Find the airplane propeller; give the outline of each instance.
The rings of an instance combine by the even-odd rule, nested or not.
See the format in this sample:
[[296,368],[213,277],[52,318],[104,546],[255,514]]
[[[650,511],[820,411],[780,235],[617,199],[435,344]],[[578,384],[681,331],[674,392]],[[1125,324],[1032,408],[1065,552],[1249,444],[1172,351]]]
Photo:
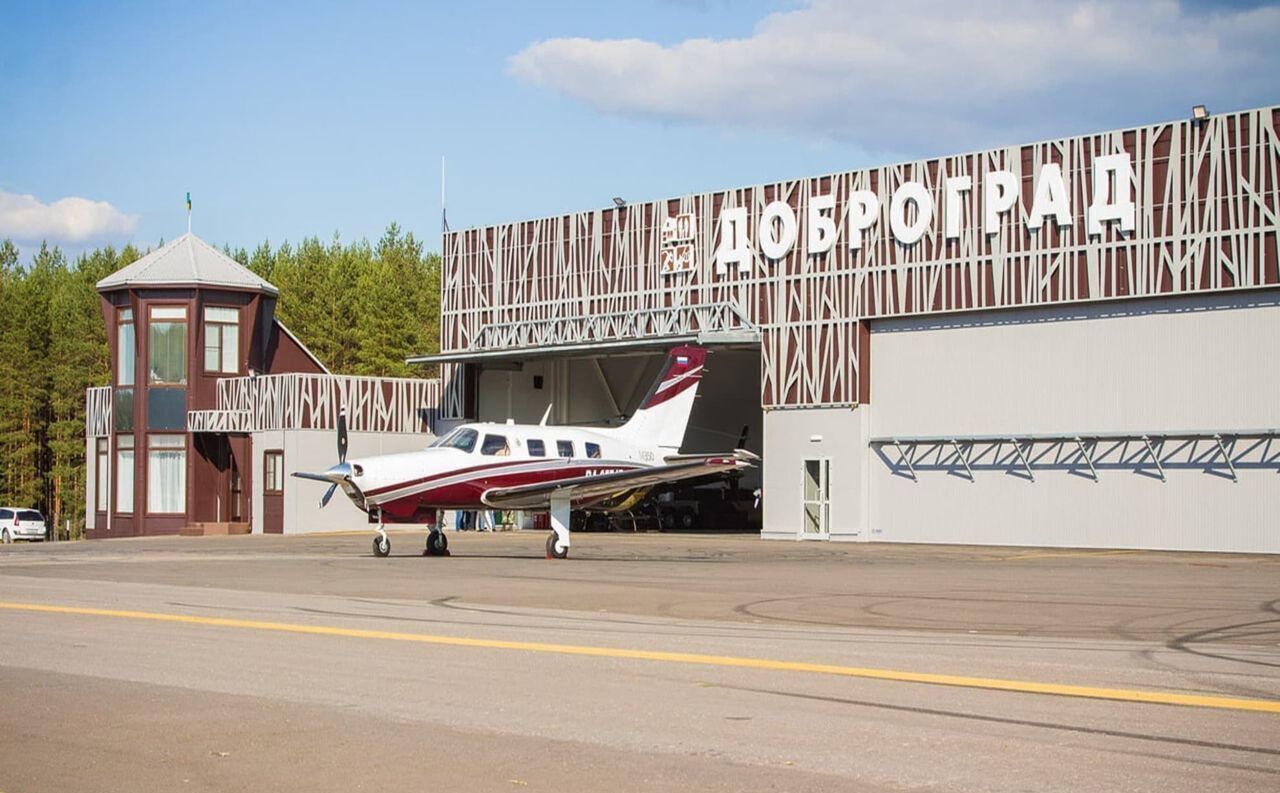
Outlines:
[[[348,438],[345,407],[340,411],[337,421],[337,440],[338,464],[327,473],[343,476],[350,476],[350,467],[345,462],[348,446]],[[337,489],[339,483],[335,481],[331,484],[321,498],[319,506],[323,508],[327,505]]]

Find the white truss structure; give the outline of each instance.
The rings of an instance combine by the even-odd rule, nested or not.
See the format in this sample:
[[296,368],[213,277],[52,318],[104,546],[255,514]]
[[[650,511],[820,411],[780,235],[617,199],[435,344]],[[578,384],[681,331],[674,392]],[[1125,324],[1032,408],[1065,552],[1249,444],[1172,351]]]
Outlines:
[[[387,378],[295,373],[219,379],[217,386],[217,409],[187,411],[188,432],[245,433],[269,430],[336,429],[338,414],[343,407],[347,408],[349,430],[355,432],[404,433],[437,432],[440,413],[441,384],[437,379]],[[110,434],[112,419],[112,387],[86,389],[86,433],[88,437],[102,437]]]
[[224,433],[246,433],[254,431],[253,415],[249,411],[226,410],[201,410],[197,411],[188,411],[187,418],[187,432]]
[[[701,330],[759,329],[762,337],[762,403],[764,407],[850,405],[859,402],[864,319],[1277,286],[1277,232],[1280,201],[1280,107],[1211,116],[1203,123],[1184,121],[1052,141],[447,233],[442,239],[442,352],[450,353],[693,334]],[[785,258],[772,261],[756,250],[747,272],[715,273],[721,210],[747,207],[747,235],[755,241],[761,210],[773,200],[785,200],[796,212],[799,239]],[[866,232],[860,249],[849,250],[842,235],[832,252],[809,256],[805,216],[812,196],[835,194],[835,218],[844,218],[847,198],[854,190],[871,190],[881,197],[878,219]],[[1094,157],[1128,153],[1137,223],[1128,235],[1109,225],[1099,237],[1086,235],[1085,209],[1092,201]],[[888,196],[907,180],[923,184],[938,209],[921,241],[905,246],[891,237]],[[1026,222],[1042,164],[1059,164],[1070,195],[1073,225],[1029,231]],[[663,275],[660,271],[662,221],[685,212],[694,216],[693,270]],[[1019,181],[1022,199],[992,228],[983,224],[982,176],[992,170],[1011,170]],[[969,176],[974,187],[961,195],[961,235],[949,240],[942,231],[943,182],[954,176]],[[463,406],[453,367],[445,367],[444,417],[461,417]]]
[[1213,472],[1238,482],[1240,469],[1280,470],[1280,429],[1172,431],[1113,433],[1011,434],[972,436],[947,436],[873,437],[869,443],[895,475],[904,476],[918,482],[923,471],[957,473],[976,483],[975,472],[990,471],[1016,474],[1034,483],[1037,471],[1056,470],[1082,474],[1100,482],[1100,472],[1125,471],[1152,476],[1167,482],[1167,471],[1183,469]]
[[105,437],[110,434],[112,425],[112,393],[113,389],[109,386],[93,387],[86,389],[86,436],[90,438]]
[[436,433],[440,401],[440,381],[435,379],[386,378],[294,373],[220,379],[218,383],[218,411],[190,411],[188,430],[193,431],[237,431],[233,430],[201,430],[196,427],[201,422],[223,423],[226,427],[240,421],[250,431],[305,429],[336,430],[338,413],[346,407],[348,428],[354,432],[409,433],[428,431]]

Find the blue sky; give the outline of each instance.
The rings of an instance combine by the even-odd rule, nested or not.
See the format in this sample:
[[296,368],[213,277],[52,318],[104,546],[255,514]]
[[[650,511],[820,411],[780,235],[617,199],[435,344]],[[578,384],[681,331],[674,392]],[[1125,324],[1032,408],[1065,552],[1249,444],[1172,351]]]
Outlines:
[[184,192],[193,195],[195,232],[211,242],[247,246],[309,235],[376,238],[392,219],[438,247],[441,155],[446,156],[449,217],[454,228],[606,205],[614,194],[634,201],[1180,117],[1197,101],[1220,111],[1280,102],[1280,10],[1274,3],[1185,4],[1148,0],[1111,4],[995,0],[970,3],[734,2],[659,0],[566,3],[33,3],[0,1],[0,233],[29,248],[45,237],[73,251],[105,242],[151,244],[185,231]]

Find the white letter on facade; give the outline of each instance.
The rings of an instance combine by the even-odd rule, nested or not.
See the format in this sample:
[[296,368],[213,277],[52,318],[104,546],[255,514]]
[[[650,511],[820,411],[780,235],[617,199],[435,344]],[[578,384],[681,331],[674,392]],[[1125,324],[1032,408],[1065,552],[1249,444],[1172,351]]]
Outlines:
[[879,210],[879,203],[878,198],[874,192],[867,190],[859,190],[851,193],[847,201],[846,215],[847,219],[846,233],[847,237],[847,245],[850,250],[860,249],[862,241],[862,232],[875,223]]
[[737,264],[739,272],[749,273],[751,269],[752,255],[746,232],[747,224],[747,209],[744,207],[725,208],[719,214],[720,232],[720,242],[715,254],[715,271],[717,275],[726,275],[730,265]]
[[[934,204],[931,196],[924,186],[912,180],[903,183],[893,194],[890,207],[890,224],[893,235],[899,243],[906,245],[919,241],[933,220]],[[907,202],[914,202],[916,206],[916,218],[914,223],[908,224],[906,216]]]
[[1094,157],[1093,163],[1093,199],[1087,214],[1087,230],[1089,235],[1102,235],[1104,221],[1119,220],[1122,232],[1132,232],[1135,226],[1135,211],[1132,188],[1132,166],[1128,153]]
[[[782,259],[788,254],[795,242],[797,233],[797,226],[794,212],[786,202],[781,200],[769,203],[761,213],[758,229],[758,233],[761,250],[767,258]],[[781,229],[775,231],[774,220],[780,221]]]
[[1000,215],[1012,208],[1017,198],[1018,179],[1012,172],[1005,170],[988,172],[984,178],[983,192],[984,206],[984,231],[987,236],[999,233]]
[[955,239],[960,236],[962,215],[961,193],[970,191],[972,187],[972,178],[966,174],[947,178],[944,183],[944,234],[947,239]]
[[1046,163],[1041,168],[1036,186],[1032,208],[1028,222],[1028,228],[1032,230],[1041,230],[1047,216],[1053,215],[1059,227],[1070,226],[1072,222],[1070,207],[1070,198],[1066,189],[1059,163]]
[[810,196],[807,214],[807,253],[811,255],[825,253],[831,250],[834,245],[836,230],[834,217],[821,213],[828,212],[834,214],[835,200],[834,194]]

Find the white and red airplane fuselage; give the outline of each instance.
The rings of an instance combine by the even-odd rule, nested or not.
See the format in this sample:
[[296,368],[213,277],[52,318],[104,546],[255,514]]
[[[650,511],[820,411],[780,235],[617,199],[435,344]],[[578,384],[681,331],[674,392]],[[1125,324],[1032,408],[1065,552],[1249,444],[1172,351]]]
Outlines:
[[[681,347],[671,351],[660,375],[634,415],[622,426],[609,428],[487,423],[467,423],[456,428],[421,451],[345,460],[322,474],[299,473],[294,475],[332,483],[321,503],[325,503],[338,486],[357,506],[384,522],[433,522],[440,509],[507,509],[550,510],[553,530],[547,553],[561,558],[568,551],[570,508],[625,509],[654,486],[665,482],[732,472],[751,466],[755,456],[742,450],[716,455],[679,455],[680,449],[707,354],[699,347]],[[345,421],[339,429],[339,457],[345,457]],[[382,530],[374,552],[390,547]],[[441,553],[446,543],[440,534]]]

